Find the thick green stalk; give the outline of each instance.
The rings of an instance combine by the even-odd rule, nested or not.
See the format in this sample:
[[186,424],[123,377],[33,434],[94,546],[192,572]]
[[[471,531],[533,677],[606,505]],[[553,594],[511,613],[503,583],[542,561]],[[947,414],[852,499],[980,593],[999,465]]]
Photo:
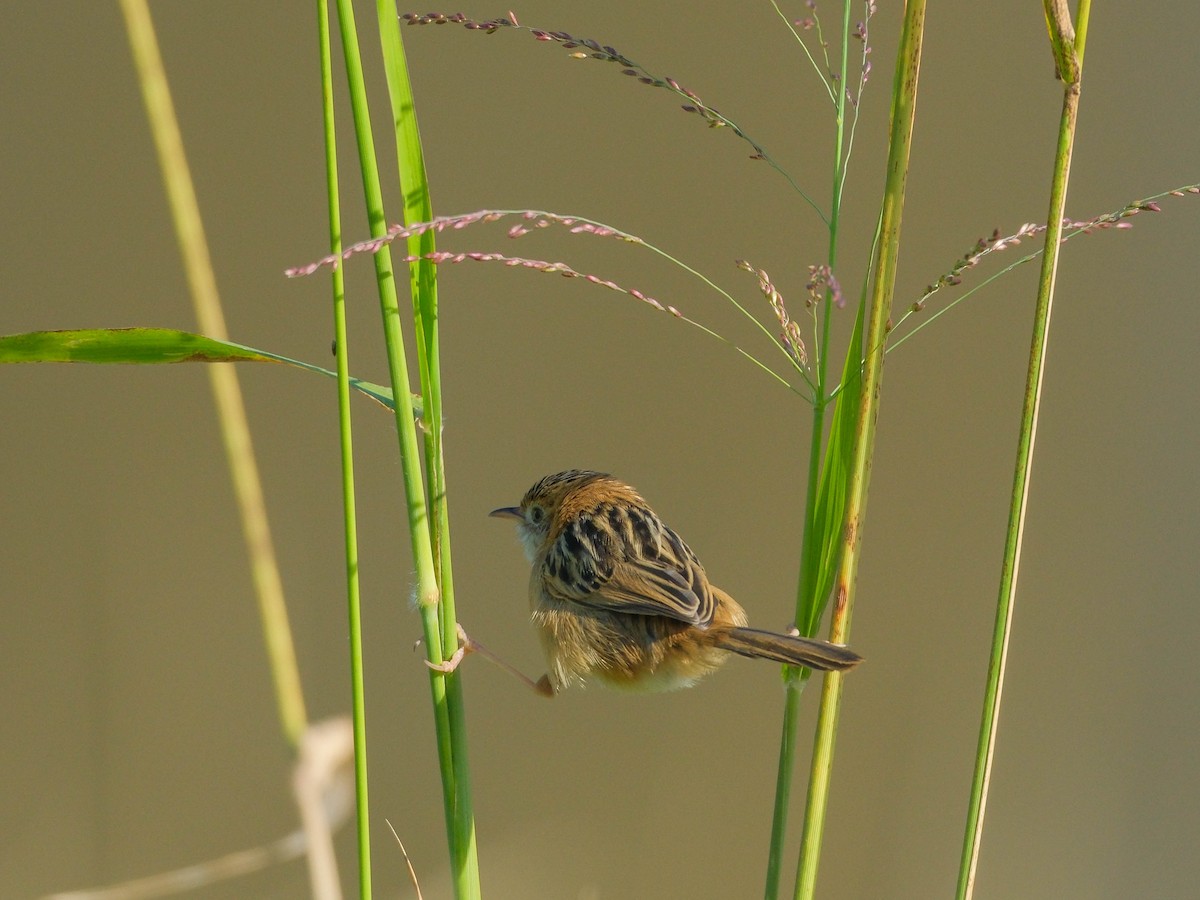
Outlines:
[[[427,258],[409,265],[409,278],[417,336],[417,348],[423,406],[426,479],[429,486],[433,525],[432,529],[444,620],[449,600],[444,580],[449,576],[449,542],[440,540],[446,533],[446,502],[442,456],[442,402],[440,386],[440,356],[436,265]],[[377,11],[397,149],[398,173],[404,201],[404,221],[406,225],[433,220],[433,212],[406,58],[394,3],[378,0]],[[407,239],[408,254],[419,257],[436,250],[434,232],[428,231]],[[452,627],[444,652],[450,654],[457,649],[457,635]]]
[[[337,266],[331,272],[337,377],[339,440],[341,458],[350,650],[356,803],[356,830],[360,900],[369,900],[372,894],[365,719],[365,688],[363,672],[361,613],[351,420],[348,351],[343,267]],[[331,254],[340,254],[342,249],[332,74],[327,0],[317,0],[318,33],[327,193]]]
[[[430,528],[440,593],[439,619],[443,654],[448,657],[458,649],[458,636],[454,597],[446,481],[442,443],[443,432],[436,266],[426,258],[409,267],[421,384],[426,480],[430,495]],[[406,224],[431,221],[433,212],[408,69],[394,4],[388,0],[378,0],[377,6],[382,48],[395,129],[400,184],[403,192]],[[453,848],[458,858],[454,873],[458,897],[479,897],[480,889],[462,679],[457,671],[445,677],[455,791],[451,828]],[[422,257],[435,251],[433,231],[407,239],[410,255]]]
[[[913,130],[925,11],[924,0],[910,0],[906,8],[893,87],[891,131],[878,255],[869,306],[862,385],[855,427],[855,442],[846,503],[844,542],[835,585],[829,640],[845,644],[849,637],[862,525],[864,521],[876,419],[882,379],[884,341],[899,254],[901,220]],[[794,897],[813,898],[831,780],[833,756],[844,675],[830,672],[824,678],[815,739]]]
[[[439,620],[439,594],[437,568],[434,557],[406,356],[400,324],[399,306],[390,253],[386,246],[374,256],[390,376],[396,399],[395,414],[407,508],[412,556],[417,576],[417,605],[421,617],[425,644],[431,662],[438,663],[444,660],[442,635]],[[459,821],[461,796],[456,781],[451,714],[447,697],[447,685],[455,680],[431,671],[430,680],[447,835],[458,897],[478,896],[478,881],[472,843],[465,846],[459,839],[455,823]],[[350,0],[336,0],[371,236],[382,237],[387,228],[356,29]]]
[[1070,167],[1077,116],[1084,49],[1090,9],[1090,0],[1082,0],[1077,11],[1077,25],[1072,36],[1069,20],[1063,18],[1065,4],[1047,3],[1047,18],[1064,91],[1033,330],[1018,443],[992,645],[956,893],[957,900],[966,900],[973,895],[992,763],[1015,596],[1039,412],[1041,392]]

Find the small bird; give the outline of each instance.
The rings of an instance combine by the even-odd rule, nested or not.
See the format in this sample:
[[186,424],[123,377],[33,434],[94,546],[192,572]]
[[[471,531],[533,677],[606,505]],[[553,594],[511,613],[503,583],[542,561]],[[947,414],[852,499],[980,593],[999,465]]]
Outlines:
[[748,628],[745,611],[732,597],[710,583],[696,555],[673,530],[666,526],[633,488],[603,472],[571,470],[544,477],[528,489],[519,506],[494,509],[490,516],[516,519],[518,534],[532,566],[529,590],[532,619],[538,627],[549,670],[534,687],[550,696],[569,685],[595,679],[611,686],[637,690],[669,690],[688,686],[720,666],[730,653],[821,670],[845,670],[862,661],[860,656],[846,647],[815,639]]

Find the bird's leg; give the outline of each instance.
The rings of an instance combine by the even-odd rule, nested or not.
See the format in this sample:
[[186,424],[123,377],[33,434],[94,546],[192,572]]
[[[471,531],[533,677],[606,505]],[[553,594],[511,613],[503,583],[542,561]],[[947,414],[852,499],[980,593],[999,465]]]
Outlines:
[[546,674],[535,681],[470,637],[459,623],[457,629],[460,646],[450,658],[440,663],[435,663],[425,660],[426,665],[431,669],[442,674],[449,674],[455,671],[468,654],[477,653],[499,666],[538,694],[551,699],[556,693]]
[[[460,624],[456,623],[459,645],[450,658],[439,663],[432,662],[427,659],[423,661],[432,670],[444,674],[449,674],[455,671],[468,653],[472,652],[478,648],[467,634]],[[417,640],[417,647],[422,641]]]

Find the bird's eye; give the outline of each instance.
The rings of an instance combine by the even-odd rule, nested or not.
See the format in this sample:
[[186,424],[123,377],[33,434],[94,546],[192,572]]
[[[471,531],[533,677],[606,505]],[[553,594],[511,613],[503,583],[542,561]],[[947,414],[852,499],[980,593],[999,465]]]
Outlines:
[[543,521],[545,514],[544,508],[535,505],[530,507],[528,514],[530,522],[533,524],[539,524]]

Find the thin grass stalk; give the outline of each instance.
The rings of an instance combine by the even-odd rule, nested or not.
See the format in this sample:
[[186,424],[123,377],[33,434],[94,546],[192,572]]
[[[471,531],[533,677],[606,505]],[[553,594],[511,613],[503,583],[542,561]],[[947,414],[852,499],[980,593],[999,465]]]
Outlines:
[[[833,309],[829,290],[822,312],[822,337],[817,343],[815,366],[815,394],[813,398],[804,522],[796,603],[795,624],[803,632],[811,637],[812,631],[804,626],[815,618],[811,611],[822,602],[817,593],[823,536],[816,517],[828,392],[827,387],[829,347]],[[778,898],[795,763],[801,694],[811,675],[810,670],[785,666],[783,674],[785,691],[775,792],[764,898],[774,900]],[[827,261],[831,271],[836,267],[841,203],[847,161],[844,157],[846,85],[850,28],[850,0],[844,0],[840,76],[834,96],[835,105],[834,164]],[[858,354],[857,347],[849,351]]]
[[992,764],[1017,584],[1050,323],[1080,92],[1083,56],[1090,10],[1090,0],[1082,0],[1077,11],[1077,23],[1072,40],[1069,18],[1064,17],[1064,3],[1054,15],[1048,2],[1048,20],[1064,91],[1039,284],[1025,390],[993,636],[956,893],[957,900],[968,900],[973,894]]
[[[439,617],[439,595],[413,405],[390,250],[386,246],[373,256],[379,293],[389,372],[396,400],[395,413],[412,553],[417,580],[416,601],[422,624],[425,647],[430,662],[441,663],[444,659]],[[337,10],[371,237],[382,237],[387,229],[357,33],[350,0],[337,0]],[[431,671],[430,685],[442,785],[445,822],[457,897],[469,897],[471,856],[457,841],[454,825],[459,794],[453,762],[452,734],[447,695],[448,678]]]
[[[248,424],[235,366],[205,366],[210,380],[249,557],[282,731],[287,743],[295,754],[308,722],[279,569],[277,565]],[[120,0],[144,101],[200,331],[211,338],[229,340],[199,209],[151,17],[145,0]]]
[[798,726],[799,704],[804,684],[789,674],[785,674],[785,689],[775,792],[764,897],[768,900],[774,900],[778,897],[782,868],[783,845],[786,838],[787,818],[794,772]]
[[[341,465],[350,649],[356,809],[356,835],[360,900],[370,900],[372,894],[365,714],[361,611],[350,399],[350,389],[343,267],[338,266],[331,271],[337,383],[339,442]],[[329,22],[328,0],[317,0],[317,16],[322,110],[331,254],[340,254],[342,246]]]
[[[825,395],[828,353],[823,349],[815,359],[816,395],[813,399],[804,523],[796,604],[795,626],[807,634],[805,623],[811,617],[809,611],[814,603],[821,555],[821,534],[816,522],[816,515],[827,402]],[[801,694],[811,675],[809,670],[784,665],[783,678],[785,691],[767,871],[764,893],[766,900],[778,898],[782,869],[782,859],[794,772]],[[824,333],[828,339],[828,318],[830,303],[826,303]],[[836,233],[831,225],[831,256],[836,245]],[[837,206],[830,221],[836,222]]]
[[[454,594],[445,470],[442,443],[443,430],[436,266],[427,258],[422,258],[409,269],[423,401],[422,405],[425,468],[432,515],[429,524],[440,592],[439,619],[444,657],[457,651],[458,635]],[[379,0],[377,6],[382,49],[394,123],[400,184],[403,192],[405,224],[432,220],[433,211],[413,97],[398,19],[392,0]],[[454,874],[459,897],[479,897],[481,893],[466,730],[465,707],[461,672],[455,671],[444,678],[449,721],[455,792],[451,830],[458,859]],[[431,230],[408,239],[409,254],[422,257],[435,251],[435,233]]]
[[[897,270],[902,214],[915,114],[925,15],[925,0],[911,0],[906,7],[893,86],[891,132],[881,225],[881,237],[868,311],[865,347],[870,348],[864,359],[862,387],[855,425],[855,446],[846,502],[844,542],[834,591],[834,605],[830,628],[830,641],[845,643],[849,638],[862,527],[864,523],[870,467],[881,386],[886,328]],[[829,672],[824,679],[818,716],[794,896],[799,900],[811,900],[814,893],[832,774],[833,755],[843,687],[843,675]]]

